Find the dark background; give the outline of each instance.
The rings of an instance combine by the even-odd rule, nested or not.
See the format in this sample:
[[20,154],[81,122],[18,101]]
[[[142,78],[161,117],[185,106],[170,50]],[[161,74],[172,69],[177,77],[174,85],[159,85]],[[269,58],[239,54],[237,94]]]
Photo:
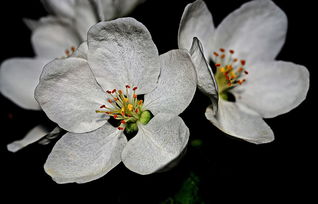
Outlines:
[[[177,193],[184,181],[192,171],[200,177],[199,190],[200,194],[206,203],[220,203],[216,200],[226,201],[233,198],[236,202],[247,200],[251,200],[257,203],[262,200],[270,200],[274,202],[278,197],[284,199],[311,199],[317,189],[315,164],[317,160],[316,144],[314,140],[317,136],[316,113],[314,93],[317,93],[317,86],[315,82],[317,58],[317,38],[316,25],[317,15],[312,1],[293,1],[275,0],[274,2],[288,15],[289,25],[286,43],[277,59],[294,62],[306,66],[310,72],[311,78],[311,84],[307,98],[300,106],[288,113],[266,121],[274,131],[276,138],[273,143],[262,145],[254,145],[228,136],[214,127],[205,119],[204,112],[209,100],[201,94],[197,92],[190,106],[181,116],[185,121],[191,131],[190,141],[194,139],[201,139],[204,143],[199,149],[188,145],[187,153],[179,165],[170,171],[146,176],[141,176],[130,171],[120,164],[105,176],[95,181],[82,185],[74,184],[58,185],[43,171],[43,165],[56,140],[45,146],[36,143],[16,153],[6,151],[6,144],[23,137],[27,131],[40,123],[50,123],[43,112],[29,111],[20,108],[7,99],[0,95],[1,112],[0,120],[1,128],[1,144],[0,148],[1,162],[1,195],[16,195],[10,199],[38,200],[40,196],[46,196],[46,200],[56,199],[63,201],[61,195],[67,195],[70,199],[87,198],[91,200],[100,200],[104,203],[158,203]],[[30,42],[30,32],[22,21],[23,17],[37,19],[47,14],[40,1],[7,1],[1,5],[1,61],[8,58],[22,56],[33,56],[33,52]],[[177,32],[180,19],[185,5],[192,1],[174,0],[149,0],[141,5],[130,15],[145,24],[151,33],[160,53],[166,52],[177,47]],[[206,1],[213,15],[216,26],[228,14],[246,1],[238,0],[217,1]],[[23,196],[23,192],[29,192]]]

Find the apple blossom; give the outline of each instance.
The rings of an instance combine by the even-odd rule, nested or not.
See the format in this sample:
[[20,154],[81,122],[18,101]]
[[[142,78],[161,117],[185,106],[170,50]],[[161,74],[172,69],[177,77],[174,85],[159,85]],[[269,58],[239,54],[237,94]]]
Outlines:
[[[68,131],[55,145],[44,166],[46,172],[58,183],[76,182],[81,183],[96,179],[104,175],[121,162],[130,170],[143,175],[158,171],[176,159],[185,148],[189,137],[189,129],[178,115],[190,104],[196,89],[196,76],[195,69],[190,56],[186,50],[173,50],[159,56],[158,51],[152,40],[150,33],[144,25],[132,18],[121,18],[111,21],[98,23],[89,30],[87,43],[85,42],[68,58],[54,60],[45,66],[35,93],[35,97],[48,117],[62,128]],[[124,133],[138,132],[135,136],[128,141]],[[109,120],[116,120],[117,124],[112,124]]]
[[271,129],[262,118],[271,118],[288,112],[299,105],[306,97],[309,86],[309,72],[304,66],[284,61],[276,61],[275,58],[284,43],[287,29],[287,18],[284,12],[269,0],[257,0],[246,3],[229,15],[215,29],[210,11],[202,0],[198,0],[193,3],[187,5],[181,19],[178,36],[179,48],[189,49],[196,68],[198,80],[198,88],[211,98],[212,105],[207,108],[205,115],[216,127],[228,134],[256,144],[270,142],[275,138]]

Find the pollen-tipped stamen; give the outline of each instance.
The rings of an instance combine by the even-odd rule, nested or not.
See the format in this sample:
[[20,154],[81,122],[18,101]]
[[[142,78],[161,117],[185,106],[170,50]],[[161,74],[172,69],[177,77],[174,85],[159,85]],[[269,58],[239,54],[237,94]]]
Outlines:
[[66,57],[70,57],[76,50],[77,49],[73,46],[69,47],[71,48],[65,49],[64,53],[65,52]]
[[96,110],[96,113],[103,113],[112,117],[117,120],[120,120],[120,124],[117,128],[120,130],[125,130],[128,132],[137,131],[139,126],[131,124],[139,121],[143,121],[140,123],[144,124],[150,120],[147,119],[149,114],[144,112],[150,112],[143,109],[143,100],[139,100],[136,93],[137,87],[132,87],[126,84],[126,93],[124,94],[122,90],[115,90],[117,89],[109,90],[105,91],[109,95],[107,98],[109,105],[102,105],[98,108],[106,110]]
[[234,50],[227,50],[223,48],[220,48],[218,53],[218,51],[213,52],[212,58],[215,63],[216,70],[215,77],[219,87],[220,93],[224,91],[226,91],[239,85],[241,85],[247,80],[245,79],[241,78],[248,74],[248,71],[243,67],[246,65],[246,61],[241,59],[235,58],[233,56],[235,52]]
[[216,78],[218,82],[218,84],[221,88],[221,91],[227,89],[235,87],[235,86],[243,84],[246,80],[247,79],[241,79],[242,75],[243,74],[247,75],[248,73],[245,69],[244,67],[247,61],[243,60],[237,60],[239,59],[232,57],[235,52],[234,50],[229,50],[227,54],[227,51],[223,48],[218,49],[221,53],[221,54],[217,52],[218,51],[213,52],[213,60],[217,69],[216,74]]

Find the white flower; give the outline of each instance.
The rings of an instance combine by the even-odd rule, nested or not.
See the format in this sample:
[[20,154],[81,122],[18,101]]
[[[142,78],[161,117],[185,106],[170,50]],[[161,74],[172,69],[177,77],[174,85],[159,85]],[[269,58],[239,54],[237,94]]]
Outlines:
[[[288,62],[274,60],[284,43],[287,29],[287,18],[283,11],[270,0],[257,0],[246,3],[225,18],[217,28],[214,27],[211,14],[203,1],[199,0],[187,5],[181,19],[178,37],[179,48],[190,49],[193,61],[196,67],[198,79],[198,88],[210,97],[213,104],[207,108],[205,115],[216,127],[228,134],[257,144],[269,142],[274,139],[274,135],[270,127],[261,118],[271,118],[287,112],[298,106],[306,97],[309,86],[309,73],[306,67]],[[212,64],[212,72],[208,62]]]
[[[4,61],[1,66],[0,75],[0,91],[5,96],[21,107],[26,109],[35,110],[40,110],[40,107],[34,98],[34,91],[37,84],[44,65],[55,58],[71,55],[77,46],[86,39],[88,29],[101,20],[107,20],[127,14],[140,0],[131,1],[125,0],[107,1],[109,0],[96,0],[93,3],[87,0],[44,0],[43,2],[49,12],[56,15],[42,18],[38,21],[27,19],[25,21],[28,26],[32,31],[31,43],[32,43],[36,56],[33,58],[24,57],[20,58],[12,58]],[[8,145],[8,150],[12,151],[16,151],[46,135],[47,131],[40,125],[34,128],[23,140]]]
[[[58,183],[76,182],[81,183],[96,179],[104,175],[122,161],[127,168],[140,174],[150,174],[162,168],[173,160],[178,157],[185,147],[189,137],[189,131],[182,119],[178,116],[189,104],[193,97],[196,87],[196,73],[190,57],[187,51],[173,50],[159,56],[157,49],[147,28],[133,18],[123,18],[107,22],[102,22],[95,25],[89,30],[87,43],[83,43],[71,57],[63,59],[57,59],[45,66],[35,93],[35,97],[48,117],[68,132],[55,145],[45,164],[45,171]],[[137,134],[129,142],[123,132],[127,130],[129,132],[138,130]],[[116,120],[120,123],[114,127],[107,121],[111,118]],[[144,99],[139,98],[143,95]]]

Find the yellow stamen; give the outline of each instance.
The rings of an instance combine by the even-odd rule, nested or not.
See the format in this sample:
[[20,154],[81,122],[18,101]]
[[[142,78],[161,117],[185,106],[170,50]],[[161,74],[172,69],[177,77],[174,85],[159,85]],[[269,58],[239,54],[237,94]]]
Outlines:
[[132,111],[133,109],[133,105],[132,104],[128,104],[127,108],[128,108],[129,111]]
[[227,65],[226,68],[229,72],[230,71],[233,69],[232,65]]
[[243,79],[243,74],[247,75],[248,73],[245,68],[246,62],[245,60],[237,59],[239,58],[234,58],[234,50],[229,50],[230,55],[229,55],[225,53],[225,49],[222,48],[218,50],[221,52],[213,52],[213,61],[215,64],[216,71],[215,76],[215,78],[219,88],[219,92],[227,91],[231,89],[228,88],[234,88],[238,85],[240,85],[246,81],[246,79]]
[[110,104],[106,108],[106,105],[101,105],[100,108],[107,109],[107,111],[101,110],[96,110],[96,113],[103,113],[113,117],[114,119],[122,121],[120,127],[119,125],[118,129],[122,130],[126,128],[127,127],[131,129],[130,125],[135,123],[143,116],[141,116],[144,111],[143,106],[143,100],[138,100],[138,96],[136,93],[137,87],[135,87],[131,90],[129,85],[126,85],[126,95],[125,95],[123,90],[118,90],[114,89],[112,90],[108,90],[105,92],[109,95],[107,99]]
[[236,78],[237,76],[232,70],[231,75],[231,77]]

